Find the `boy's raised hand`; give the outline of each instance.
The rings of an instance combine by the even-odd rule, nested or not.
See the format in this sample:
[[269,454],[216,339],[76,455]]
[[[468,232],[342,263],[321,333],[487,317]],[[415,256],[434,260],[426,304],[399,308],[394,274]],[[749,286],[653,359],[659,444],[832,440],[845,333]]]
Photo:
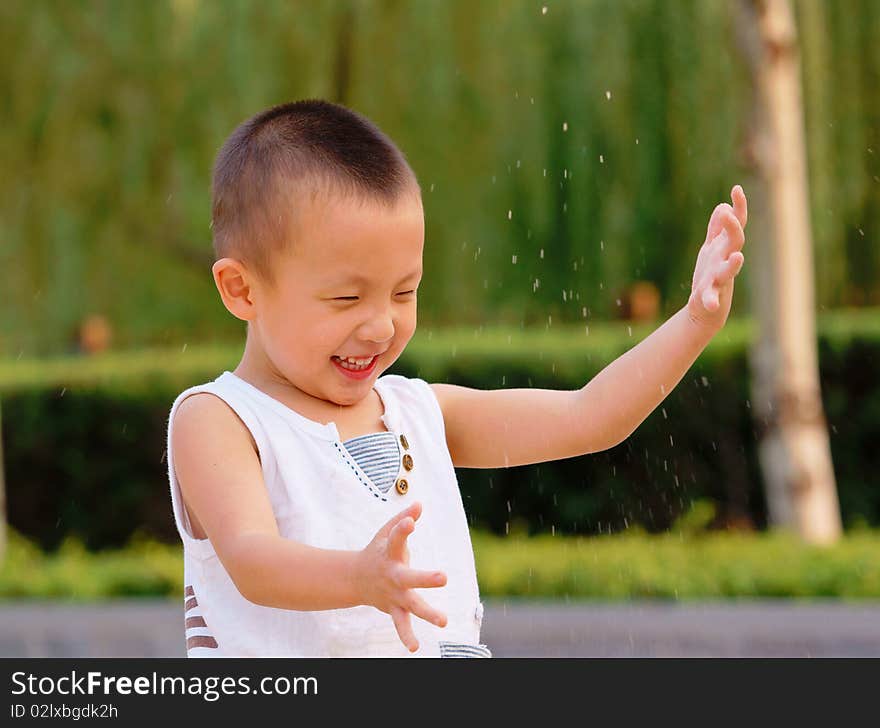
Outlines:
[[391,615],[401,641],[413,653],[420,647],[411,626],[410,613],[442,628],[446,626],[447,620],[445,615],[428,605],[413,589],[419,588],[440,587],[446,585],[446,576],[441,572],[413,570],[409,566],[409,554],[406,544],[407,537],[415,530],[415,522],[421,514],[421,505],[417,501],[393,517],[377,532],[373,539],[360,554],[359,582],[365,603]]
[[714,329],[719,329],[724,326],[731,307],[735,278],[743,266],[744,257],[741,251],[745,241],[743,230],[747,222],[747,201],[742,187],[736,184],[731,193],[733,204],[721,203],[714,210],[709,221],[706,239],[699,252],[694,274],[691,294],[687,305],[691,320]]

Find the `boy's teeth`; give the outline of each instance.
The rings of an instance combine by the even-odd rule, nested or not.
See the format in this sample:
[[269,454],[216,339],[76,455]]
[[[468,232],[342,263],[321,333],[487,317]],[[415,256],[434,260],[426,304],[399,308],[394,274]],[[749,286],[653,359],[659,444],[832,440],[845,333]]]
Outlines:
[[367,367],[372,362],[375,357],[372,357],[364,359],[356,359],[352,357],[340,357],[336,356],[335,358],[348,368],[363,369]]

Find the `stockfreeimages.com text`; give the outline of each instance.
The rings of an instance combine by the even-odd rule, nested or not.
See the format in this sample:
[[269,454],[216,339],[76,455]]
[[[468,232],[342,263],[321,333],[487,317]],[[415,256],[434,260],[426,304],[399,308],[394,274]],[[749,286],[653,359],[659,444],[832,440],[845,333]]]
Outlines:
[[82,674],[73,669],[70,674],[59,677],[40,676],[20,671],[12,674],[12,695],[106,695],[200,695],[207,701],[214,701],[223,695],[305,695],[318,693],[317,677],[299,677],[267,676],[253,682],[246,676],[239,677],[195,676],[184,677],[160,676],[156,673],[134,677],[106,675],[99,671],[92,671]]

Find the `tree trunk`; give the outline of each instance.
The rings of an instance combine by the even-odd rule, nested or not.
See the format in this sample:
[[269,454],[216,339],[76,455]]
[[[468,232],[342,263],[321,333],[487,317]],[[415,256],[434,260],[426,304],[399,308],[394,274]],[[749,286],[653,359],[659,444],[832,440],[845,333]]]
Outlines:
[[766,202],[767,216],[759,223],[751,301],[761,329],[751,352],[753,411],[760,437],[759,454],[764,476],[771,526],[793,529],[810,543],[833,543],[841,534],[841,523],[828,434],[820,395],[815,324],[814,279],[800,68],[795,21],[789,0],[741,0],[738,32],[751,67],[756,97],[754,125],[747,149],[761,182],[753,198]]

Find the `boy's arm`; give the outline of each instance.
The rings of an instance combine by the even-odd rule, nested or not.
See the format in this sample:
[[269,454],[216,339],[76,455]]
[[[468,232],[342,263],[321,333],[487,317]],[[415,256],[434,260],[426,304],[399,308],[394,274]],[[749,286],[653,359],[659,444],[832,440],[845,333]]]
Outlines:
[[439,383],[431,385],[443,410],[448,448],[456,467],[485,468],[516,466],[567,458],[608,449],[625,440],[678,383],[713,336],[713,330],[691,320],[686,309],[682,309],[644,340],[611,363],[581,389],[576,391],[533,389],[479,390]]
[[319,610],[354,606],[361,603],[356,584],[356,552],[315,548],[283,538],[279,534],[263,480],[260,462],[246,427],[224,402],[210,394],[196,394],[184,400],[177,409],[172,431],[173,466],[190,516],[196,514],[221,562],[240,592],[246,599],[262,605],[299,610]]
[[448,446],[454,466],[477,468],[507,467],[567,458],[607,449],[624,441],[675,387],[717,331],[723,326],[729,313],[733,291],[733,280],[743,265],[743,227],[747,221],[746,199],[740,186],[732,190],[733,205],[718,205],[710,218],[706,240],[699,253],[689,303],[643,341],[610,364],[580,390],[568,391],[535,389],[479,390],[445,384],[432,384],[444,417]]
[[259,459],[247,428],[224,402],[210,394],[196,394],[184,400],[176,411],[172,431],[173,465],[188,512],[196,516],[230,577],[243,597],[259,605],[299,611],[313,611],[370,605],[390,615],[402,642],[413,652],[419,647],[411,625],[410,614],[444,628],[447,616],[431,606],[415,590],[446,585],[445,573],[409,568],[407,538],[414,530],[422,509],[417,501],[392,517],[376,533],[371,542],[359,551],[337,550],[312,547],[280,536],[266,490]]

